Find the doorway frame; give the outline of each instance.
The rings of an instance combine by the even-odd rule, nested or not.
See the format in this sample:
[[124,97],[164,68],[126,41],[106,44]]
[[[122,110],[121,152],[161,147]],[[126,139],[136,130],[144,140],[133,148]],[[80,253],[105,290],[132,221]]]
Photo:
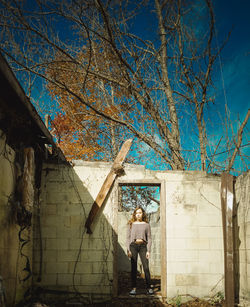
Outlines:
[[160,220],[161,242],[161,248],[160,246],[161,254],[161,295],[163,300],[165,300],[167,296],[167,272],[166,241],[167,238],[166,233],[166,199],[165,182],[164,180],[150,179],[118,179],[115,184],[114,191],[114,206],[113,211],[114,222],[113,229],[113,247],[114,251],[113,260],[113,296],[116,297],[118,296],[118,265],[117,256],[118,236],[118,204],[119,186],[160,186]]

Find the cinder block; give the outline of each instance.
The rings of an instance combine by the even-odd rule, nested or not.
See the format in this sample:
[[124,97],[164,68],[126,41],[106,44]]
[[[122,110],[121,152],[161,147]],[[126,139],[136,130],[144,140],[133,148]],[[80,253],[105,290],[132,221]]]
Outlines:
[[210,263],[209,266],[209,273],[214,274],[224,274],[224,264],[221,262],[216,262],[218,263],[214,262],[216,263]]
[[78,252],[77,250],[60,250],[62,251],[58,251],[58,255],[57,260],[60,262],[71,262],[76,261]]
[[73,284],[73,279],[74,277],[74,283],[75,285],[79,285],[81,284],[80,281],[81,281],[80,274],[76,274],[73,276],[73,274],[57,274],[57,284],[60,285],[72,286]]
[[81,261],[84,262],[94,262],[103,261],[103,259],[104,251],[102,250],[90,251],[87,249],[81,251]]
[[51,274],[58,273],[56,274],[63,273],[68,273],[68,262],[49,262],[45,264],[46,266],[46,270],[47,274]]
[[198,256],[199,256],[198,251],[194,250],[168,250],[167,253],[167,257],[168,261],[194,261],[199,259]]
[[175,277],[175,282],[176,286],[180,286],[199,285],[199,276],[194,274],[177,274]]
[[210,289],[210,290],[216,286],[217,284],[217,286],[221,283],[223,283],[223,274],[202,274],[200,278],[200,286],[205,287],[209,287]]
[[53,262],[53,263],[57,261],[57,250],[43,250],[43,262],[45,263],[49,262]]
[[[79,238],[74,238],[71,240],[69,240],[69,250],[79,250],[80,246],[81,246],[82,240]],[[84,237],[83,240],[82,248],[83,250],[83,245],[86,239]]]
[[64,216],[76,216],[83,215],[84,213],[82,207],[79,203],[72,203],[72,201],[70,201],[66,203],[59,203],[57,206],[57,210],[59,215]]
[[[86,263],[73,261],[69,263],[69,272],[72,273],[75,271],[75,273],[84,274],[91,274],[93,272],[92,265],[94,265],[90,262]],[[100,273],[99,271],[98,273]]]
[[199,214],[198,222],[199,226],[206,227],[222,227],[222,223],[221,212],[218,211],[218,214]]
[[43,227],[44,226],[54,226],[58,228],[59,230],[62,227],[69,227],[71,226],[70,221],[70,216],[64,216],[54,215],[46,216],[46,213],[44,212],[41,219]]
[[57,283],[57,274],[43,274],[41,277],[41,281],[38,283],[37,284],[41,286],[55,286]]
[[215,251],[207,250],[201,250],[197,253],[199,253],[199,261],[206,261],[208,263],[213,263],[222,262],[223,251],[213,250]]
[[[173,225],[173,223],[171,228],[167,228],[167,238],[197,238],[198,236],[198,227],[188,226],[184,228],[182,225],[180,228],[180,225]],[[168,224],[170,224],[169,222]]]
[[185,238],[167,238],[167,248],[170,250],[184,250],[187,246],[187,242]]
[[224,246],[223,245],[223,238],[211,238],[213,239],[208,239],[209,241],[209,246],[211,250],[223,250]]
[[103,281],[103,275],[101,274],[85,274],[81,276],[81,284],[84,285],[95,286],[99,286],[104,284]]
[[42,237],[45,238],[57,238],[57,231],[56,227],[52,226],[44,226],[41,231],[42,233]]
[[222,236],[222,227],[206,227],[200,226],[198,229],[199,237],[202,238],[221,238]]
[[46,238],[46,250],[68,250],[69,248],[69,239],[65,238],[66,239],[52,239],[48,238],[47,240]]
[[112,273],[113,271],[113,262],[109,261],[105,261],[100,262],[93,262],[92,268],[93,266],[93,272],[94,274],[103,273],[103,274],[108,273]]
[[60,190],[60,186],[59,184],[58,189],[54,190],[53,190],[48,187],[47,186],[46,192],[47,190],[46,197],[46,203],[56,204],[59,203],[68,203],[70,201],[70,197],[73,195],[69,195],[67,192],[63,191]]
[[82,236],[82,232],[83,230],[79,228],[81,227],[76,228],[68,227],[59,227],[61,228],[57,230],[57,236],[59,239],[62,238],[68,238],[70,240],[80,239]]
[[45,214],[46,211],[46,215],[56,215],[57,213],[57,205],[55,204],[45,204],[47,205],[43,205],[43,209],[42,209]]
[[186,247],[187,249],[196,250],[204,250],[209,249],[209,240],[206,238],[186,238]]

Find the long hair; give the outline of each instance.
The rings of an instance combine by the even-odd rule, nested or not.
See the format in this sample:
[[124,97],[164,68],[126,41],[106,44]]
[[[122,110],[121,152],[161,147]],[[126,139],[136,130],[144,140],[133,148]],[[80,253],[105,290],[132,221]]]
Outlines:
[[136,207],[133,212],[132,215],[131,219],[128,222],[128,223],[131,227],[133,222],[134,223],[136,220],[136,211],[140,209],[142,210],[142,221],[146,222],[147,224],[148,222],[148,220],[147,215],[145,211],[142,207]]

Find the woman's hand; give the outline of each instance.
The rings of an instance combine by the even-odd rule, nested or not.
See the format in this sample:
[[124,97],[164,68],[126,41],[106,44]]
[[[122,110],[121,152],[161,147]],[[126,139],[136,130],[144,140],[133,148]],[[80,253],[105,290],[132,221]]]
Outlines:
[[149,259],[150,257],[150,253],[148,252],[146,252],[146,258]]
[[130,259],[132,256],[132,255],[131,251],[127,251],[127,254]]

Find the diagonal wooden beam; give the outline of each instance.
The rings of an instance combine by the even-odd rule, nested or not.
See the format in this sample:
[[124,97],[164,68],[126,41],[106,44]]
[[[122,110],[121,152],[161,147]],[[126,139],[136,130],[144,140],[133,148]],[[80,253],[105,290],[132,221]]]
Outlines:
[[121,148],[114,161],[113,165],[102,186],[94,202],[90,211],[87,219],[85,225],[88,234],[92,234],[91,227],[92,224],[99,210],[102,206],[107,196],[114,181],[118,175],[122,168],[122,163],[123,163],[130,148],[132,143],[132,139],[127,139],[123,144]]

